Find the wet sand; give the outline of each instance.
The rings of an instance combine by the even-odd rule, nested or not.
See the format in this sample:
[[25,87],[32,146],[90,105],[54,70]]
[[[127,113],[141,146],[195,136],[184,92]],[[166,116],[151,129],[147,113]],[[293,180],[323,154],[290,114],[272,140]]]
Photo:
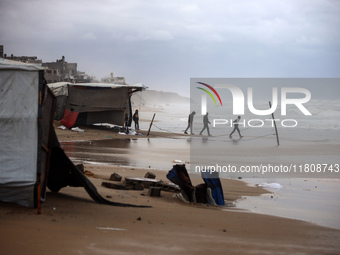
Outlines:
[[[112,148],[112,154],[118,154],[117,158],[125,158],[114,166],[109,162],[102,164],[95,164],[95,160],[85,158],[84,162],[85,170],[91,171],[95,177],[89,177],[102,196],[112,201],[152,206],[152,208],[131,208],[107,206],[94,203],[83,188],[64,187],[59,193],[48,192],[46,201],[42,205],[42,215],[37,215],[35,210],[4,203],[0,203],[0,224],[2,233],[6,233],[0,240],[1,254],[152,254],[304,254],[338,254],[340,250],[340,230],[323,227],[302,221],[253,213],[233,207],[217,207],[188,204],[174,197],[172,192],[162,192],[160,197],[150,197],[146,189],[142,191],[130,190],[113,190],[102,187],[101,183],[106,180],[114,171],[124,177],[143,177],[147,171],[155,172],[156,178],[167,182],[165,169],[170,170],[174,159],[188,160],[185,148],[173,146],[168,150],[158,149],[159,144],[155,143],[155,147],[151,147],[151,153],[136,154],[150,164],[132,166],[136,155],[130,151],[122,141],[121,148]],[[70,143],[77,140],[98,142],[118,139],[128,143],[136,141],[136,136],[121,136],[109,129],[101,128],[86,128],[85,133],[78,133],[67,130],[57,130],[58,137],[64,146],[70,146],[66,152],[72,159],[72,153],[77,153],[78,147],[72,151]],[[258,196],[267,192],[257,187],[251,187],[239,180],[222,179],[222,184],[226,201],[232,203],[244,196]],[[153,144],[153,139],[161,137],[175,143],[186,136],[152,132],[148,140]],[[189,174],[194,185],[204,182],[198,175]],[[145,135],[138,138],[137,142],[149,142]],[[84,150],[92,145],[85,143]]]
[[[46,202],[42,205],[42,215],[36,215],[35,210],[8,204],[1,204],[1,227],[4,234],[0,242],[3,254],[151,254],[209,254],[336,254],[339,249],[339,231],[310,224],[305,222],[251,213],[233,208],[221,208],[187,204],[173,197],[173,193],[167,192],[162,192],[161,197],[148,197],[147,190],[141,191],[124,191],[107,189],[99,185],[114,171],[124,176],[136,176],[143,177],[148,169],[115,168],[104,166],[85,165],[85,169],[93,172],[97,178],[90,178],[103,196],[114,201],[144,205],[151,205],[153,208],[129,208],[100,205],[93,202],[82,188],[66,188],[58,193],[48,193]],[[240,181],[223,180],[224,191],[227,201],[231,202],[243,195],[257,195],[263,192],[261,189],[248,186]],[[163,171],[156,172],[157,178],[165,180]],[[194,184],[201,183],[200,179],[193,176],[192,180]]]

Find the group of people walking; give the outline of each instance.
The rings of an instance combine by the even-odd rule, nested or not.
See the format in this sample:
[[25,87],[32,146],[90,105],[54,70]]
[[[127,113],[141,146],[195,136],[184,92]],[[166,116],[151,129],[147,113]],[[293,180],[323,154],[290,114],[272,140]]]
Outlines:
[[[194,135],[193,130],[193,123],[194,117],[196,113],[197,112],[193,111],[189,114],[188,119],[188,125],[184,133],[187,134],[190,127],[190,134],[193,135]],[[211,124],[208,117],[209,115],[208,111],[203,117],[203,127],[199,135],[202,135],[203,132],[206,128],[209,137],[210,136],[211,136],[209,128],[209,124]],[[237,131],[241,139],[243,137],[238,126],[239,126],[239,122],[241,118],[241,116],[237,116],[239,117],[233,121],[233,124],[234,128],[230,134],[229,136],[231,139],[233,134],[236,130]],[[134,113],[132,118],[135,124],[135,130],[139,130],[139,114],[138,110],[135,110],[135,113]],[[128,119],[128,117],[126,117],[126,122]]]
[[[194,135],[194,133],[192,131],[193,126],[193,122],[194,116],[196,113],[194,110],[193,112],[189,114],[188,119],[188,125],[184,133],[187,134],[188,129],[190,128],[190,134]],[[209,136],[211,136],[209,129],[208,123],[209,124],[211,124],[208,118],[208,113],[205,114],[203,118],[203,124],[204,124],[203,128],[200,133],[201,136],[202,134],[202,133],[206,128]]]
[[[195,111],[194,111],[190,113],[188,117],[188,125],[185,131],[184,132],[185,134],[189,134],[187,132],[190,127],[190,134],[194,135],[193,130],[192,132],[193,126],[193,120],[196,113]],[[205,129],[207,129],[208,136],[211,136],[209,128],[209,124],[211,124],[208,118],[208,111],[203,117],[203,128],[199,134],[199,135],[203,135],[202,134]],[[241,134],[239,127],[238,127],[241,116],[237,116],[239,117],[233,121],[234,128],[232,132],[230,133],[229,137],[232,138],[232,134],[236,131],[237,131],[241,139],[243,137]]]

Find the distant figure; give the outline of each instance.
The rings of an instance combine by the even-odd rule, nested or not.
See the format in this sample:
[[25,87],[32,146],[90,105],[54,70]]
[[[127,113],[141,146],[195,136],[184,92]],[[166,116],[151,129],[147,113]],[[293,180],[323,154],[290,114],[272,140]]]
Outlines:
[[200,131],[200,135],[202,135],[202,132],[206,129],[207,129],[208,135],[208,136],[212,136],[211,135],[209,131],[209,126],[207,125],[211,123],[210,122],[208,118],[208,111],[205,116],[203,118],[203,122],[204,126],[201,132]]
[[193,122],[194,116],[196,113],[194,110],[193,112],[189,114],[188,119],[188,125],[184,133],[187,134],[188,134],[187,131],[189,128],[190,126],[190,132],[193,136],[194,134],[192,131],[193,126]]
[[129,114],[125,114],[125,117],[124,130],[127,135],[129,132],[129,121],[130,123],[129,118],[130,120]]
[[133,120],[135,123],[135,130],[139,130],[139,115],[138,110],[135,110],[135,113],[133,115]]
[[229,137],[232,138],[232,134],[236,131],[234,130],[237,130],[241,139],[243,136],[242,136],[238,127],[239,124],[238,124],[241,118],[241,116],[237,116],[239,117],[233,121],[234,128]]

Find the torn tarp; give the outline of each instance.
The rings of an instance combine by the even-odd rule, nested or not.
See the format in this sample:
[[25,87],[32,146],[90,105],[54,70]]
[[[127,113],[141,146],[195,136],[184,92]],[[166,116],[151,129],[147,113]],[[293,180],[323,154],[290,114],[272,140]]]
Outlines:
[[200,184],[194,187],[191,182],[190,178],[186,169],[185,164],[179,165],[178,164],[173,166],[172,170],[169,171],[166,177],[171,181],[176,184],[181,188],[181,193],[186,200],[190,202],[199,203],[208,203],[214,205],[218,205],[222,206],[225,205],[223,191],[219,176],[214,173],[206,172],[202,177],[205,183]]
[[78,187],[84,187],[87,192],[94,201],[101,204],[105,204],[117,206],[132,207],[151,207],[149,206],[143,206],[121,203],[114,202],[107,200],[101,196],[98,192],[96,188],[91,182],[73,163],[68,157],[60,146],[54,130],[53,135],[52,150],[48,178],[47,187],[53,192],[57,192],[61,189],[67,186]]

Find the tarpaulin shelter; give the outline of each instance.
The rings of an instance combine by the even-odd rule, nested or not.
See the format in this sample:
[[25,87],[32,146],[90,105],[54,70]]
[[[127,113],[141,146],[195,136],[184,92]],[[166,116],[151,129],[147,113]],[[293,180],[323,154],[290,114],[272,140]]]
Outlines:
[[77,84],[69,83],[53,83],[48,85],[53,92],[57,99],[55,118],[56,120],[60,120],[65,126],[70,127],[81,125],[90,125],[98,123],[109,123],[123,126],[125,122],[125,116],[129,115],[129,127],[131,124],[131,118],[132,114],[131,103],[131,95],[135,92],[145,90],[147,87],[142,84],[126,85],[107,83],[81,83]]
[[45,200],[47,187],[53,192],[57,192],[62,188],[68,186],[83,187],[94,201],[98,203],[119,206],[146,207],[109,201],[103,198],[97,191],[95,187],[87,178],[72,162],[61,148],[53,127],[53,119],[55,108],[55,97],[47,85],[44,78],[44,68],[36,65],[23,63],[0,58],[0,177],[0,201],[16,203],[28,207],[37,207],[40,213],[40,202]]
[[54,107],[54,96],[48,88],[44,79],[44,68],[40,66],[13,61],[0,58],[0,131],[1,135],[0,150],[0,201],[13,202],[29,207],[38,206],[40,202],[40,198],[44,200],[45,196],[47,177],[47,171],[49,166],[50,146]]

